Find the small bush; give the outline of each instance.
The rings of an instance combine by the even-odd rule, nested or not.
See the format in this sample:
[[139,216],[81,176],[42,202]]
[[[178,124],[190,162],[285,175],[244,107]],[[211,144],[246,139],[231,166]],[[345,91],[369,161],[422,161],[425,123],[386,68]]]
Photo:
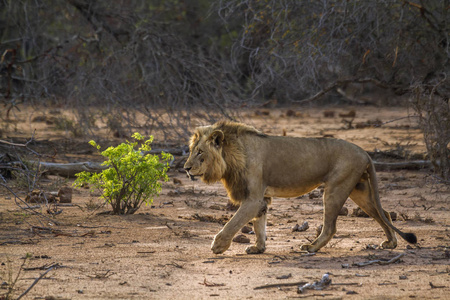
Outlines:
[[[123,143],[115,147],[109,147],[100,154],[108,159],[102,164],[108,168],[99,173],[95,173],[83,172],[76,174],[77,178],[74,184],[77,188],[87,183],[91,184],[94,189],[100,189],[103,191],[101,197],[111,204],[114,214],[132,214],[138,210],[143,203],[150,204],[153,202],[153,198],[161,193],[161,184],[160,180],[168,181],[167,172],[172,155],[165,153],[161,153],[161,160],[157,155],[145,154],[144,153],[151,150],[150,146],[153,140],[152,136],[146,141],[142,135],[136,133],[132,135],[136,142],[129,142]],[[100,151],[100,146],[94,141],[88,142]],[[140,145],[136,150],[139,143]]]

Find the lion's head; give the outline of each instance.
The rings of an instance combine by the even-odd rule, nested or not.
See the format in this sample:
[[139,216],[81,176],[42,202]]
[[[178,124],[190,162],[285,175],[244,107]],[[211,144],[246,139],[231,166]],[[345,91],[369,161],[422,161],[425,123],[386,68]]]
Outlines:
[[227,166],[222,154],[224,138],[224,133],[220,130],[215,129],[211,126],[198,127],[190,142],[190,155],[184,166],[189,176],[200,176],[203,181],[207,183],[212,183],[221,180],[226,170]]
[[197,128],[190,142],[190,155],[184,167],[190,177],[195,176],[200,176],[205,183],[213,183],[222,180],[227,190],[231,200],[235,202],[240,202],[248,196],[246,158],[248,154],[242,141],[242,137],[247,136],[254,136],[266,137],[264,134],[252,127],[239,123],[223,121],[210,126],[201,127]]

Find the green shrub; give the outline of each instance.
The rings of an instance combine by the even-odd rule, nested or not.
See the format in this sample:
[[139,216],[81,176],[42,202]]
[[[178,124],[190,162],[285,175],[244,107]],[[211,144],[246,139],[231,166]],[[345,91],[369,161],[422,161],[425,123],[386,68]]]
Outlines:
[[[138,210],[142,203],[148,204],[152,204],[153,198],[161,192],[161,180],[168,181],[167,172],[172,155],[165,153],[161,153],[161,159],[158,155],[144,154],[144,153],[151,150],[150,146],[153,140],[152,136],[147,140],[144,141],[144,137],[138,133],[132,134],[136,142],[131,143],[127,141],[115,147],[109,147],[100,154],[108,159],[102,164],[108,168],[99,173],[95,173],[83,172],[76,174],[77,178],[74,183],[77,188],[87,183],[93,186],[93,189],[101,189],[103,192],[101,197],[111,204],[114,214],[132,214]],[[99,151],[101,147],[94,141],[88,142]],[[136,150],[139,143],[140,145]]]

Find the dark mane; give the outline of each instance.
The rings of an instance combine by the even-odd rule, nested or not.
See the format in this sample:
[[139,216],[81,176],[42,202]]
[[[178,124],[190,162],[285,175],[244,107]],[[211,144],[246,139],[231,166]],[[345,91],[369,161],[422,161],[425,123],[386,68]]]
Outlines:
[[252,135],[262,137],[266,137],[268,136],[251,126],[240,123],[228,121],[221,121],[216,123],[212,126],[212,130],[221,130],[224,134],[223,157],[227,164],[227,170],[223,176],[222,180],[228,192],[231,201],[237,204],[247,199],[249,195],[246,160],[245,146],[242,139],[239,138],[246,135]]

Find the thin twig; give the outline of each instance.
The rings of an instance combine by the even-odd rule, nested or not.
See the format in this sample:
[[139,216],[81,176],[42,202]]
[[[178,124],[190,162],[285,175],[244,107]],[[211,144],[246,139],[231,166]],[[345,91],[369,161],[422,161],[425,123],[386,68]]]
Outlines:
[[358,263],[354,263],[353,266],[363,267],[366,266],[374,264],[378,264],[383,265],[391,264],[396,262],[402,257],[407,254],[404,253],[402,253],[389,260],[383,260],[379,259],[363,262]]
[[49,272],[53,269],[59,265],[56,264],[50,268],[38,277],[26,291],[20,295],[17,299],[18,300],[20,299],[28,293],[38,282],[41,279]]
[[198,283],[200,284],[208,287],[212,287],[225,286],[225,284],[221,283],[215,283],[209,282],[205,279],[207,278],[204,278],[204,282],[202,283]]
[[31,138],[30,140],[25,143],[26,144],[21,144],[9,142],[4,140],[0,140],[0,144],[1,143],[12,146],[21,147],[27,147],[28,145],[32,140]]
[[421,116],[417,115],[414,115],[410,116],[402,117],[391,120],[384,122],[383,122],[380,124],[374,124],[374,127],[380,127],[386,124],[392,123],[403,119],[415,118],[419,118]]
[[306,284],[308,282],[302,281],[298,282],[285,283],[269,284],[255,287],[254,290],[264,289],[271,288],[285,287],[294,286],[298,286]]

